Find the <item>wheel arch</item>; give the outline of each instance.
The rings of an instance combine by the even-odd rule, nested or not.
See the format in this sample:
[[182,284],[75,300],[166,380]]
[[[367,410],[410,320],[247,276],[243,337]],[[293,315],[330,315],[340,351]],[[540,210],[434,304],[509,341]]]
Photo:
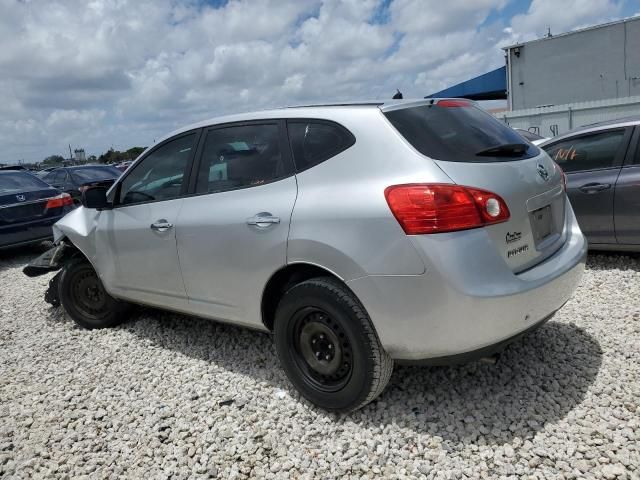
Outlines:
[[262,321],[264,325],[269,331],[273,331],[275,313],[279,302],[285,292],[290,288],[295,285],[311,278],[320,277],[330,277],[336,279],[349,288],[344,279],[333,271],[323,266],[306,262],[294,262],[283,267],[272,275],[266,284],[261,299],[261,311]]

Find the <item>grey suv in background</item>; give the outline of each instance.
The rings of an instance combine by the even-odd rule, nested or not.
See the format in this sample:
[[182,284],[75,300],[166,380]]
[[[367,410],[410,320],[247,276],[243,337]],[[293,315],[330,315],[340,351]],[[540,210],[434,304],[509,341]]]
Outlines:
[[585,126],[562,135],[540,145],[561,167],[567,175],[567,191],[581,228],[587,238],[591,249],[640,251],[640,116]]
[[53,304],[61,302],[69,316],[87,329],[113,326],[125,320],[129,303],[144,304],[273,332],[278,356],[288,376],[304,397],[325,409],[348,412],[373,400],[387,384],[395,361],[447,364],[490,355],[517,337],[543,324],[570,298],[582,275],[586,245],[565,193],[562,171],[546,154],[475,105],[465,100],[432,99],[416,101],[299,107],[224,117],[193,125],[173,133],[140,156],[107,193],[105,186],[84,191],[83,205],[54,226],[56,246],[24,269],[29,276],[64,267],[52,281],[48,297]]

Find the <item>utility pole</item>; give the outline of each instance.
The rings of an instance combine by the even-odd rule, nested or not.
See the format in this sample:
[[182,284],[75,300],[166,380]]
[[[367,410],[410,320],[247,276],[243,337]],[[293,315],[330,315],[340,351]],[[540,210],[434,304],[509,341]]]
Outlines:
[[69,144],[70,160],[73,160],[73,158],[70,144]]

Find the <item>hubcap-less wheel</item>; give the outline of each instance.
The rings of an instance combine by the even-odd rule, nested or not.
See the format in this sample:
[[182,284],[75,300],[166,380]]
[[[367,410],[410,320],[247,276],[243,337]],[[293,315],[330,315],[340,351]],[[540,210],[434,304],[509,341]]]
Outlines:
[[346,285],[334,278],[318,277],[303,281],[288,289],[279,301],[274,321],[274,336],[278,356],[289,378],[304,398],[321,407],[334,412],[348,412],[367,404],[377,396],[388,382],[393,366],[393,361],[382,347],[367,313],[359,301]]
[[297,312],[293,321],[292,342],[295,347],[295,360],[301,370],[305,374],[306,380],[313,384],[315,388],[329,392],[339,390],[348,382],[352,370],[353,362],[351,345],[345,333],[338,323],[328,313],[321,309],[313,307],[306,307]]
[[77,309],[83,314],[89,317],[94,317],[99,316],[105,312],[107,297],[106,293],[98,277],[92,269],[86,268],[76,272],[70,280],[71,286],[70,293]]
[[85,260],[79,254],[67,260],[56,281],[57,297],[68,315],[79,325],[87,329],[112,327],[122,322],[126,317],[126,313],[129,307],[126,303],[118,301],[109,295],[91,264]]

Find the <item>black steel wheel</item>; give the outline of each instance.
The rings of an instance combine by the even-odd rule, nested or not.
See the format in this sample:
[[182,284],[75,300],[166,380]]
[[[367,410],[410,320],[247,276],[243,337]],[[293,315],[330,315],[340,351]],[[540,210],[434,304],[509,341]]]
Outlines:
[[111,327],[119,324],[126,319],[126,313],[128,309],[128,304],[116,300],[106,292],[100,279],[90,263],[81,257],[76,257],[69,260],[63,268],[58,283],[58,295],[61,303],[68,315],[80,326],[91,329]]
[[293,287],[284,294],[277,309],[274,329],[276,348],[281,362],[289,378],[303,396],[316,405],[331,411],[347,412],[361,407],[379,395],[387,384],[393,367],[393,361],[383,349],[365,310],[353,293],[342,283],[332,278],[316,278],[301,283]]
[[339,323],[329,314],[323,310],[315,307],[305,307],[295,313],[291,328],[292,336],[290,340],[296,351],[294,359],[298,364],[298,368],[304,373],[308,381],[315,384],[316,388],[329,392],[338,390],[346,384],[352,371],[353,361],[353,354],[349,340]]

